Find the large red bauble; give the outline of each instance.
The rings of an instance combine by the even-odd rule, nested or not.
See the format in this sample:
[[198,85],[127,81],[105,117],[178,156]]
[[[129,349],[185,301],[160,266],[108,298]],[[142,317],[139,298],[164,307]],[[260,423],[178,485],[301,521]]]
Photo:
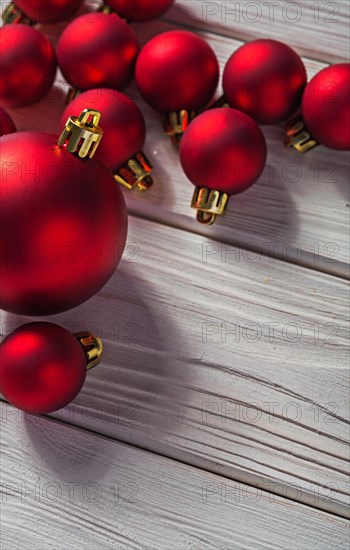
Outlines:
[[1,53],[0,64],[1,81],[0,86],[0,104],[6,107],[22,107],[30,105],[38,101],[46,95],[54,82],[56,71],[56,59],[54,51],[48,39],[38,31],[25,25],[7,25],[0,29],[0,49]]
[[117,89],[122,89],[129,84],[133,77],[135,61],[139,52],[139,45],[136,35],[126,22],[115,14],[94,13],[81,16],[71,22],[63,32],[58,43],[57,50],[58,62],[64,76],[73,87],[80,90],[86,90],[101,87]]
[[244,191],[257,181],[265,166],[267,154],[267,148],[264,136],[259,127],[251,117],[235,109],[223,109],[213,109],[198,116],[189,126],[182,139],[180,146],[180,158],[182,166],[189,180],[197,187],[212,189],[229,195],[233,195]]
[[219,76],[219,68],[217,59],[212,49],[203,39],[191,32],[179,30],[159,34],[147,43],[142,50],[137,61],[135,78],[141,94],[147,103],[160,112],[165,113],[184,109],[197,111],[202,108],[210,101],[217,87]]
[[1,137],[1,201],[0,234],[1,267],[0,276],[0,308],[19,314],[38,315],[54,314],[77,306],[97,293],[111,276],[119,263],[125,245],[127,233],[127,214],[123,196],[110,171],[97,159],[84,160],[72,155],[63,147],[56,145],[57,139],[54,135],[34,132],[23,132]]
[[130,3],[130,0],[106,0],[106,4],[124,18],[131,22],[146,22],[158,18],[169,9],[174,2],[174,0],[132,0]]
[[55,23],[66,20],[76,13],[85,0],[15,0],[15,5],[28,17],[35,22],[44,23]]
[[68,118],[76,113],[82,112],[84,108],[97,109],[101,114],[101,123],[103,127],[104,134],[95,156],[100,159],[106,166],[113,170],[121,166],[137,153],[141,151],[144,145],[146,132],[145,122],[142,113],[133,100],[132,100],[124,94],[115,90],[107,89],[95,89],[84,92],[76,97],[66,108],[61,118],[61,128],[63,128]]
[[84,352],[77,339],[64,328],[55,324],[42,322],[24,324],[4,339],[0,346],[0,390],[4,397],[13,405],[26,412],[33,413],[47,413],[55,411],[67,405],[74,399],[81,389],[85,380],[87,368],[87,364]]
[[287,45],[278,41],[269,39],[259,39],[241,46],[231,57],[226,65],[223,77],[224,95],[230,106],[248,114],[257,122],[261,124],[272,124],[281,122],[288,118],[299,106],[307,80],[306,69],[299,55]]
[[332,149],[341,150],[350,150],[350,63],[343,63],[328,67],[319,72],[310,82],[307,86],[304,93],[302,103],[302,116],[306,126],[313,138],[323,145]]
[[16,132],[16,127],[13,121],[6,111],[4,110],[0,107],[0,136]]

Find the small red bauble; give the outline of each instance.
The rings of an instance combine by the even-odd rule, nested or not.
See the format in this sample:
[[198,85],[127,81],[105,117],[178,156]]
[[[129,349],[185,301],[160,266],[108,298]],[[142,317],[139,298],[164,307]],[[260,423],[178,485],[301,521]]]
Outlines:
[[132,2],[129,0],[105,0],[105,4],[121,16],[131,22],[144,22],[156,19],[168,10],[174,2],[174,0],[132,0]]
[[16,132],[16,127],[13,121],[6,111],[4,110],[0,107],[0,136]]
[[6,23],[26,22],[35,23],[41,23],[45,24],[56,23],[66,20],[76,13],[83,3],[84,0],[16,0],[5,10],[4,19]]
[[[109,170],[97,159],[84,160],[69,153],[66,147],[59,147],[55,136],[43,133],[23,132],[2,137],[0,238],[1,267],[0,276],[0,308],[11,312],[26,315],[44,315],[57,313],[77,306],[97,293],[113,274],[121,258],[125,245],[127,233],[127,213],[124,199]],[[74,135],[70,143],[74,143]]]
[[97,365],[100,361],[102,350],[102,342],[89,333],[81,333],[74,336],[62,327],[51,323],[41,322],[35,322],[23,325],[8,336],[4,340],[0,345],[0,391],[9,403],[26,412],[33,413],[50,413],[68,405],[79,393],[84,383],[87,369]]
[[133,78],[135,61],[139,52],[139,46],[137,38],[134,32],[127,23],[115,14],[94,13],[81,16],[70,23],[63,32],[57,45],[57,55],[60,68],[67,81],[75,88],[79,90],[87,90],[100,87],[106,87],[120,90],[127,86]]
[[142,50],[137,61],[135,77],[138,88],[145,101],[155,109],[164,115],[165,132],[179,141],[188,124],[195,114],[207,104],[215,93],[219,77],[219,68],[217,59],[212,49],[203,39],[191,32],[175,30],[159,34],[147,43]]
[[278,41],[269,39],[260,39],[248,43],[240,47],[231,57],[226,65],[223,77],[223,87],[226,100],[230,106],[249,115],[260,124],[274,124],[286,120],[299,106],[307,80],[306,69],[299,55],[287,45]]
[[25,25],[8,25],[0,29],[0,49],[1,53],[0,64],[1,81],[0,86],[0,104],[6,107],[22,107],[30,105],[42,99],[49,91],[54,81],[56,72],[56,59],[54,51],[48,39],[38,31]]
[[246,114],[233,109],[213,109],[198,116],[190,125],[181,142],[180,149],[180,158],[183,169],[188,178],[196,187],[193,199],[192,206],[198,210],[197,220],[203,223],[209,224],[214,222],[217,215],[222,215],[227,204],[229,196],[237,194],[246,190],[257,181],[265,166],[267,154],[267,148],[264,136],[256,122]]
[[116,180],[129,189],[135,187],[141,190],[147,189],[153,184],[150,175],[152,169],[150,163],[142,152],[145,141],[146,131],[145,121],[141,112],[135,102],[124,94],[115,90],[107,89],[93,89],[78,95],[66,108],[61,119],[61,128],[65,125],[68,117],[75,113],[80,113],[84,108],[97,109],[101,113],[104,135],[96,155],[107,167],[114,171]]
[[350,150],[350,63],[343,63],[328,67],[319,72],[308,84],[303,95],[301,118],[293,120],[287,127],[287,143],[294,146],[300,152],[305,152],[320,144],[332,149],[345,151]]

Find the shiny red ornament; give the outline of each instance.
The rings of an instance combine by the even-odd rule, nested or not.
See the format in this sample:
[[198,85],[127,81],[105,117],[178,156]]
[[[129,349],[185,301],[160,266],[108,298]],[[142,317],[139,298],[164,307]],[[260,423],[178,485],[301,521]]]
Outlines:
[[174,0],[132,0],[130,3],[130,0],[105,0],[105,4],[114,11],[121,17],[131,22],[146,22],[158,18],[169,9],[174,2]]
[[0,280],[0,308],[15,313],[25,315],[42,315],[53,314],[73,308],[90,298],[100,290],[113,274],[121,258],[125,245],[127,233],[127,215],[124,198],[110,171],[97,159],[84,159],[69,153],[66,146],[58,146],[56,137],[50,134],[31,132],[23,132],[1,137],[1,197],[0,242],[1,263]]
[[77,90],[86,90],[103,87],[121,90],[129,84],[133,78],[135,61],[139,52],[139,45],[136,35],[126,22],[115,14],[94,13],[79,17],[71,22],[62,33],[57,48],[57,55],[60,68],[67,81]]
[[67,20],[77,12],[83,3],[84,0],[15,0],[15,2],[11,3],[5,11],[4,18],[5,23],[26,23],[33,24],[37,23],[52,24]]
[[40,322],[33,322],[21,326],[3,340],[0,346],[0,391],[9,403],[26,412],[39,414],[53,412],[66,406],[75,398],[80,391],[84,383],[87,369],[97,365],[100,361],[102,350],[102,342],[89,333],[72,334],[62,327],[52,323]]
[[275,124],[283,121],[292,115],[299,106],[307,80],[306,69],[299,55],[287,45],[278,41],[269,39],[260,39],[245,44],[238,49],[231,57],[227,63],[224,71],[223,80],[224,96],[230,107],[237,109],[247,114],[260,124]]
[[212,49],[202,38],[191,32],[179,30],[159,34],[147,43],[142,50],[137,61],[135,77],[138,88],[145,101],[156,110],[163,114],[165,132],[178,141],[197,112],[207,105],[214,94],[218,84],[219,74],[219,67],[217,59]]
[[145,142],[146,132],[144,117],[135,102],[124,94],[113,89],[93,89],[78,95],[66,108],[61,118],[61,129],[65,124],[68,117],[75,113],[79,113],[85,108],[96,109],[101,113],[104,135],[95,156],[114,172],[116,181],[129,189],[136,187],[141,190],[148,189],[152,184],[151,174],[152,167],[142,151]]
[[191,206],[197,209],[197,219],[202,223],[210,224],[214,222],[216,216],[223,214],[230,195],[234,195],[245,191],[258,180],[266,164],[267,150],[266,142],[262,131],[253,119],[238,110],[226,109],[212,109],[200,115],[191,123],[180,144],[180,158],[183,169],[188,178],[196,187]]
[[30,105],[40,100],[48,93],[54,82],[56,71],[56,59],[53,47],[45,36],[33,28],[23,25],[7,25],[0,29],[0,72],[1,76],[0,91],[0,105],[7,107],[22,107]]
[[0,136],[16,132],[16,127],[11,117],[9,116],[7,112],[0,107]]
[[294,146],[300,152],[305,152],[320,144],[332,149],[346,151],[350,149],[350,63],[344,63],[331,66],[322,70],[310,81],[305,90],[302,101],[302,116],[290,122],[287,127],[287,143]]

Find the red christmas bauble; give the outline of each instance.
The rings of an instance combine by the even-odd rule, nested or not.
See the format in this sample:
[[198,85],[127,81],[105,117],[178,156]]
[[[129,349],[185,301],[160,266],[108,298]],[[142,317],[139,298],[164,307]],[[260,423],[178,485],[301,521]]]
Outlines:
[[0,136],[16,132],[16,127],[11,117],[9,116],[7,112],[0,107]]
[[302,105],[302,116],[306,126],[313,138],[323,145],[332,149],[341,150],[350,150],[350,63],[343,63],[328,67],[319,72],[309,83],[306,88],[303,96]]
[[75,88],[81,90],[103,87],[117,89],[122,89],[128,85],[133,77],[135,61],[139,52],[139,45],[136,35],[126,22],[115,14],[94,13],[81,16],[71,22],[62,33],[57,48],[57,55],[60,68],[67,81]]
[[261,130],[254,120],[247,115],[237,110],[223,108],[225,109],[213,109],[198,116],[190,125],[183,137],[180,146],[180,158],[183,169],[188,178],[195,186],[214,190],[233,195],[244,191],[257,181],[265,166],[267,154],[267,148],[265,139]]
[[136,66],[135,78],[141,94],[147,103],[157,110],[162,113],[177,111],[184,109],[197,111],[202,108],[210,101],[217,87],[219,76],[219,68],[217,59],[212,49],[202,38],[191,32],[179,30],[159,34],[148,42],[141,51]]
[[[87,369],[87,359],[83,348],[78,339],[62,327],[51,323],[41,322],[35,322],[23,325],[8,336],[4,340],[0,345],[0,391],[11,404],[26,412],[33,413],[50,413],[68,405],[79,393],[84,383]],[[94,339],[90,334],[90,340]],[[85,338],[89,338],[86,333]]]
[[15,0],[15,5],[30,19],[35,22],[44,23],[57,23],[66,20],[75,14],[82,5],[84,0]]
[[257,122],[261,124],[274,124],[286,120],[299,106],[307,80],[306,69],[299,55],[287,45],[275,40],[267,39],[260,39],[248,43],[240,47],[231,57],[227,63],[224,71],[223,80],[224,95],[230,106],[244,112],[252,117]]
[[124,199],[109,170],[97,159],[82,159],[69,153],[66,148],[57,146],[57,138],[50,134],[31,132],[22,132],[1,137],[1,201],[0,236],[1,267],[0,276],[0,307],[11,312],[26,315],[44,315],[57,313],[77,306],[97,293],[111,276],[119,263],[124,249],[127,233],[127,214]]
[[56,72],[56,59],[54,50],[47,38],[38,31],[25,25],[7,25],[0,29],[0,49],[1,53],[0,64],[1,81],[0,86],[0,104],[6,107],[22,107],[30,105],[40,100],[48,93],[54,81]]
[[156,19],[168,10],[174,2],[174,0],[133,0],[131,3],[130,0],[106,0],[106,4],[124,18],[131,22],[144,22]]
[[75,98],[66,108],[61,119],[61,128],[64,126],[68,118],[76,113],[80,113],[84,108],[97,109],[101,114],[101,122],[104,133],[103,138],[96,153],[96,157],[100,159],[106,166],[113,170],[120,167],[143,148],[145,140],[146,131],[145,122],[142,114],[136,103],[124,94],[115,90],[107,89],[95,89],[84,92]]

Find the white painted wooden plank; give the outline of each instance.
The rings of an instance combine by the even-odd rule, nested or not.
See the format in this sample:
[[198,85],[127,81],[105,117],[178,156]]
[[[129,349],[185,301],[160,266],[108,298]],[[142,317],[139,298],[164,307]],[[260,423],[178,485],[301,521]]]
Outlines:
[[212,32],[238,39],[249,40],[256,38],[273,38],[281,40],[300,50],[303,54],[312,58],[334,63],[349,60],[349,45],[350,5],[348,0],[320,1],[301,0],[290,2],[286,0],[257,1],[247,0],[233,0],[229,1],[215,0],[176,0],[174,7],[165,14],[163,18],[170,21],[186,25],[193,28],[208,30]]
[[[104,362],[89,375],[83,390],[72,405],[55,415],[69,422],[216,472],[335,513],[347,515],[349,489],[348,480],[349,436],[347,332],[347,284],[340,279],[266,257],[255,257],[245,251],[239,253],[207,238],[131,217],[129,243],[124,260],[113,278],[100,294],[76,310],[49,318],[76,332],[85,329],[98,333],[105,342]],[[2,313],[2,332],[6,334],[25,319]]]
[[[269,146],[268,165],[258,183],[245,193],[231,199],[229,209],[225,217],[210,228],[204,227],[195,220],[195,211],[189,208],[194,187],[187,180],[181,169],[177,151],[163,134],[158,113],[154,112],[140,99],[134,85],[127,91],[139,103],[146,117],[148,132],[146,151],[155,166],[155,186],[145,194],[125,192],[130,213],[203,234],[232,245],[238,245],[316,269],[342,276],[348,276],[349,251],[348,235],[349,231],[349,157],[346,153],[333,151],[320,147],[302,157],[297,153],[283,147],[283,126],[265,128]],[[32,107],[10,111],[20,130],[32,129],[58,131],[60,116],[64,108],[64,97],[67,87],[59,76],[59,84],[45,100]],[[217,52],[222,68],[230,55],[241,43],[228,38],[206,34],[207,39]],[[166,23],[156,22],[145,26],[137,25],[138,34],[143,42],[158,32],[173,28]],[[305,60],[310,77],[326,65],[312,60]]]
[[179,550],[288,549],[292,546],[301,550],[338,550],[348,548],[349,532],[346,520],[331,515],[192,467],[48,419],[24,416],[5,404],[1,404],[1,429],[2,523],[1,546],[4,550],[47,550],[77,549],[102,550],[112,549],[125,550]]

